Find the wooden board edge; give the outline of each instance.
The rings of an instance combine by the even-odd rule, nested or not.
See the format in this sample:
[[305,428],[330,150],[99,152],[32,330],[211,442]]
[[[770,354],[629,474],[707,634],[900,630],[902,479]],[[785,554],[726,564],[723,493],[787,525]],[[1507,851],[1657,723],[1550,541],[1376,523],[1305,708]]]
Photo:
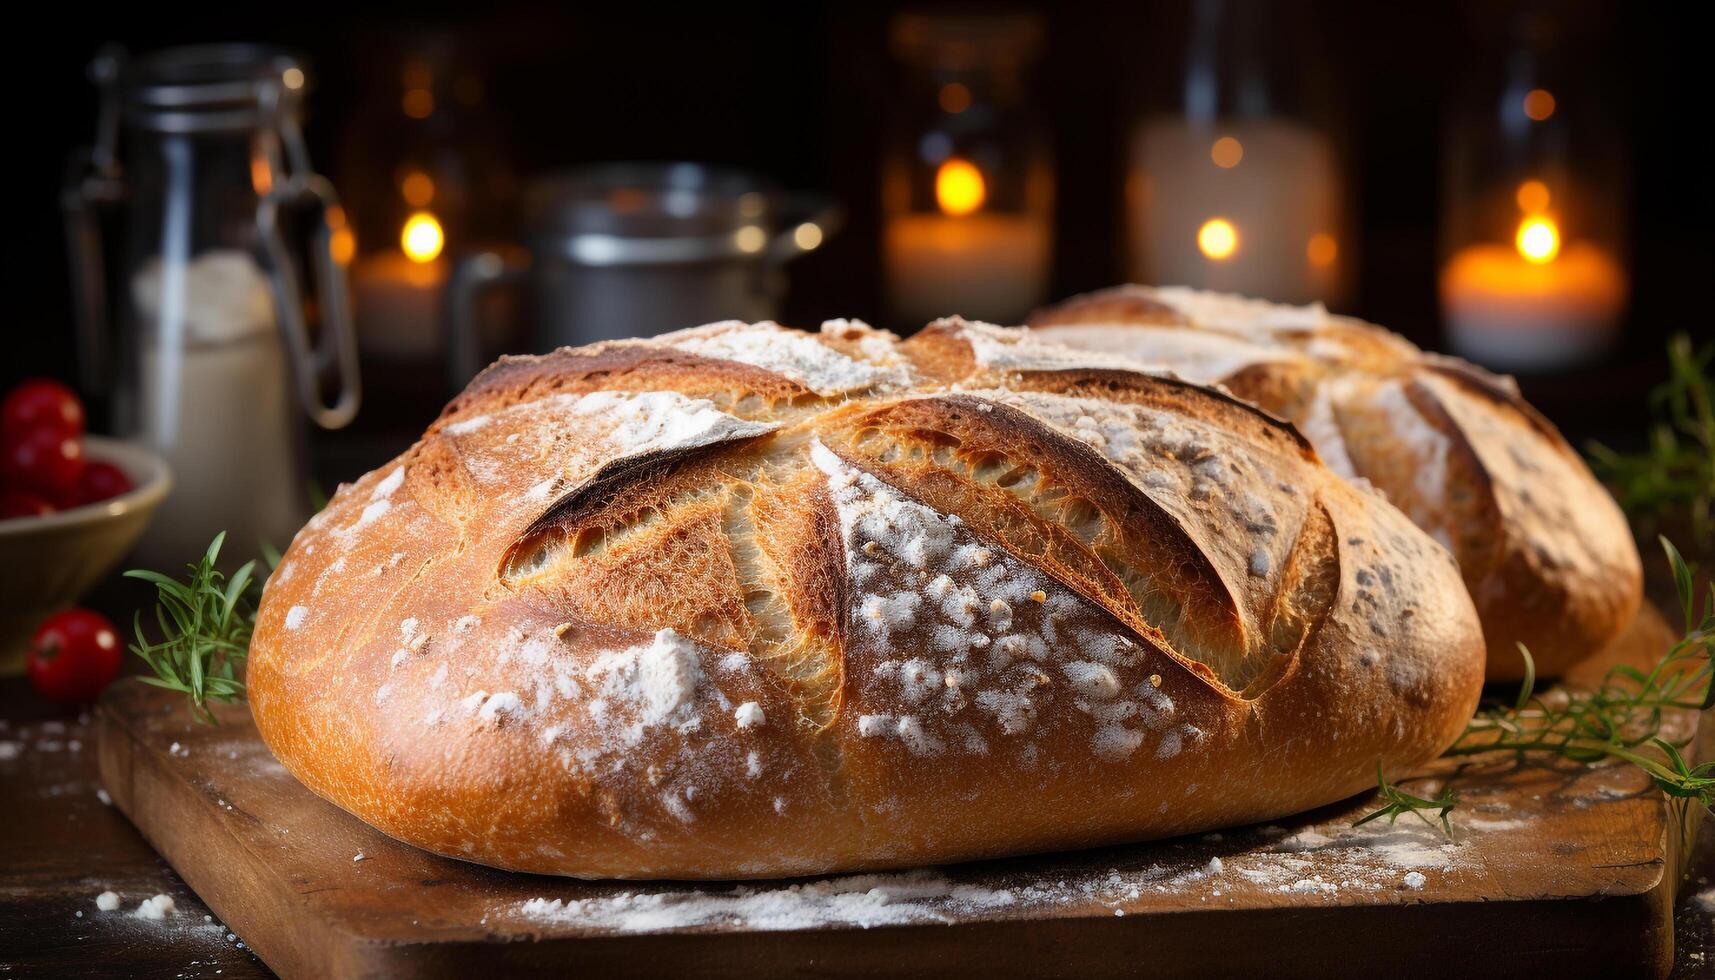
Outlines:
[[[1120,917],[1095,917],[753,934],[740,943],[719,932],[602,937],[557,937],[497,943],[496,938],[407,941],[352,932],[316,912],[311,901],[293,902],[297,890],[230,830],[213,800],[189,782],[164,751],[152,747],[118,710],[96,710],[99,772],[116,805],[207,903],[270,967],[285,976],[363,977],[392,975],[461,976],[500,969],[507,975],[557,975],[576,970],[621,976],[654,976],[669,970],[735,978],[804,972],[857,976],[879,971],[940,972],[979,970],[999,976],[1089,976],[1134,974],[1141,966],[1161,975],[1198,976],[1253,970],[1280,976],[1382,971],[1405,976],[1434,975],[1457,966],[1461,976],[1515,976],[1542,968],[1561,976],[1666,974],[1672,961],[1672,905],[1683,864],[1682,834],[1664,808],[1663,864],[1653,884],[1636,892],[1590,899],[1530,899],[1423,906],[1389,905],[1236,910],[1214,909]],[[205,850],[216,835],[237,863],[212,871],[187,857]],[[1551,924],[1565,932],[1567,915],[1576,920],[1572,932],[1588,940],[1574,945],[1544,946]],[[1305,934],[1364,938],[1365,946],[1302,943]],[[198,800],[190,807],[149,807],[145,802],[165,796]],[[150,811],[179,814],[177,819],[139,820]],[[897,958],[905,942],[913,950],[909,964]],[[1282,950],[1302,949],[1302,958],[1282,960]]]
[[[203,794],[194,787],[169,788],[187,781],[102,700],[94,711],[99,776],[115,805],[225,925],[236,934],[274,971],[283,976],[336,976],[336,962],[320,955],[331,952],[328,933],[337,929],[283,897],[297,894],[264,859],[231,833],[213,805],[178,808],[180,819],[148,819],[150,812],[174,812],[175,808],[147,806],[151,799],[187,795],[201,800]],[[207,849],[216,837],[225,839],[220,850],[237,856],[235,863],[224,865],[218,874],[187,858],[196,851]],[[272,878],[268,885],[246,889],[242,882]]]

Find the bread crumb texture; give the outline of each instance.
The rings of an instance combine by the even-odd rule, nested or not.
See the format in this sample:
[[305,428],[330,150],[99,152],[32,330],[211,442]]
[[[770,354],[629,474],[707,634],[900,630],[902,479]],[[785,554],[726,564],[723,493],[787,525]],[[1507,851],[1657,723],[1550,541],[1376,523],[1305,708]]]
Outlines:
[[1392,770],[1432,757],[1459,731],[1480,685],[1482,637],[1450,554],[1381,498],[1336,479],[1295,429],[1219,391],[1135,364],[1057,346],[1029,332],[950,319],[905,340],[854,321],[830,321],[817,333],[734,323],[501,361],[478,376],[405,455],[341,490],[298,536],[265,590],[250,662],[252,712],[270,749],[308,787],[390,834],[431,850],[505,868],[590,877],[734,878],[877,869],[1176,834],[1295,812],[1352,794],[1373,780],[1378,758]]

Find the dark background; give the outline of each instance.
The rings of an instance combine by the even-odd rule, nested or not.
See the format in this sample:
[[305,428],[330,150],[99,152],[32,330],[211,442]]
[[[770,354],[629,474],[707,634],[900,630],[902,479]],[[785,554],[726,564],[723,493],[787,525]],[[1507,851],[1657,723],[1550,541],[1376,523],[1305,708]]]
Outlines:
[[[397,70],[395,52],[423,33],[449,35],[483,71],[499,137],[517,173],[527,175],[587,160],[690,159],[737,164],[772,175],[790,187],[831,190],[848,208],[849,224],[820,251],[794,265],[785,321],[812,325],[827,316],[881,317],[877,172],[890,71],[886,26],[898,3],[719,3],[681,9],[644,3],[565,6],[508,3],[416,5],[407,13],[364,4],[230,4],[193,13],[142,4],[107,10],[67,4],[27,30],[15,30],[5,73],[13,130],[8,142],[7,335],[0,384],[34,373],[73,377],[70,303],[57,193],[67,153],[93,132],[95,100],[84,67],[101,42],[118,41],[134,53],[195,41],[253,40],[279,43],[305,55],[313,81],[307,126],[314,162],[340,186],[355,182],[350,120],[369,74]],[[1708,283],[1714,270],[1707,33],[1691,24],[1697,5],[1571,3],[1550,5],[1582,38],[1590,72],[1601,72],[1630,149],[1631,175],[1611,192],[1629,201],[1632,296],[1619,347],[1604,365],[1568,375],[1524,378],[1525,391],[1573,437],[1636,443],[1641,437],[1646,389],[1663,374],[1662,342],[1674,330],[1712,337]],[[1339,105],[1357,236],[1357,286],[1341,310],[1385,324],[1430,347],[1438,344],[1437,243],[1443,123],[1449,95],[1483,57],[1485,27],[1511,4],[1382,4],[1325,0],[1286,5],[1317,41]],[[1057,297],[1122,280],[1122,140],[1137,106],[1171,99],[1152,78],[1183,51],[1183,2],[1120,5],[1024,3],[1044,16],[1048,42],[1036,75],[1057,157],[1057,235],[1051,294]],[[392,406],[414,435],[438,407],[432,383],[422,405]],[[365,462],[348,452],[336,471]]]

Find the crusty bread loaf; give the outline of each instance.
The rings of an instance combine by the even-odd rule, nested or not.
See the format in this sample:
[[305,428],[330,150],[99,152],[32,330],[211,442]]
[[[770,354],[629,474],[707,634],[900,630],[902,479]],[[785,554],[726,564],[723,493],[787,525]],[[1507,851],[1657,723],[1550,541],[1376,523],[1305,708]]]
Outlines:
[[266,586],[251,651],[249,690],[256,723],[275,756],[311,789],[402,841],[497,867],[587,877],[745,878],[906,866],[1170,835],[1271,818],[1327,803],[1372,786],[1378,760],[1394,771],[1433,757],[1462,729],[1481,687],[1481,630],[1450,555],[1379,497],[1334,478],[1293,428],[1212,389],[1121,370],[1068,367],[1024,331],[940,321],[910,341],[841,320],[813,335],[768,325],[720,324],[665,336],[503,360],[478,376],[404,456],[342,489],[296,539]]
[[1034,315],[1030,321],[1047,339],[1108,355],[1122,355],[1201,383],[1218,384],[1297,425],[1334,472],[1367,480],[1457,557],[1484,627],[1490,680],[1517,680],[1524,668],[1517,644],[1529,647],[1540,675],[1553,676],[1606,646],[1635,615],[1642,593],[1640,559],[1624,515],[1557,430],[1521,398],[1514,382],[1456,359],[1426,353],[1388,330],[1312,307],[1294,307],[1187,289],[1125,286],[1075,298]]

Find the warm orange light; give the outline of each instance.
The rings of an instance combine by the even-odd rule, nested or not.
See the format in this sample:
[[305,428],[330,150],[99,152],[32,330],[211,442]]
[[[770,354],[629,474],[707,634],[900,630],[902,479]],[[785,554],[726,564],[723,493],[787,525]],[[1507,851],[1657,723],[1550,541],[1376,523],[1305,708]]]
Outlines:
[[434,260],[441,252],[444,245],[444,235],[440,224],[434,216],[427,212],[417,212],[407,220],[401,232],[401,246],[406,255],[413,261],[424,263]]
[[401,180],[401,193],[406,202],[411,206],[417,208],[425,207],[433,200],[435,192],[434,182],[427,174],[420,171],[411,171]]
[[964,112],[970,107],[972,99],[969,88],[961,83],[954,82],[941,86],[938,95],[938,101],[941,108],[949,114],[958,114]]
[[1211,145],[1211,159],[1216,166],[1225,169],[1230,169],[1237,166],[1243,158],[1244,150],[1241,142],[1234,137],[1226,136],[1218,139]]
[[1552,261],[1560,250],[1560,236],[1555,222],[1546,216],[1535,216],[1522,221],[1516,234],[1515,245],[1520,255],[1532,264],[1543,264]]
[[1543,121],[1551,117],[1556,107],[1556,101],[1552,93],[1545,89],[1537,88],[1527,93],[1523,102],[1523,108],[1526,115],[1534,121]]
[[1323,233],[1316,233],[1309,237],[1306,248],[1306,256],[1311,265],[1320,268],[1326,268],[1332,266],[1338,257],[1338,245],[1336,239],[1331,234]]
[[409,88],[404,94],[402,104],[403,112],[409,117],[415,119],[426,119],[434,112],[435,100],[432,91],[426,88]]
[[1197,234],[1197,243],[1199,248],[1207,258],[1217,261],[1225,260],[1235,253],[1239,243],[1237,230],[1232,223],[1222,218],[1213,218],[1203,223]]
[[253,189],[258,197],[264,197],[271,193],[272,187],[272,166],[266,155],[260,152],[255,152],[250,159],[250,167]]
[[1516,193],[1517,206],[1527,214],[1536,214],[1547,210],[1550,204],[1551,196],[1547,186],[1540,180],[1530,179],[1521,183]]
[[335,204],[328,208],[325,215],[326,224],[330,231],[329,244],[330,255],[334,262],[342,266],[350,264],[355,255],[356,249],[355,234],[348,225],[346,214],[340,205]]
[[982,206],[986,198],[986,183],[982,173],[973,163],[957,157],[950,157],[938,167],[935,182],[935,193],[938,206],[945,214],[956,217],[971,214]]
[[355,235],[350,228],[340,227],[332,230],[329,240],[329,250],[331,258],[339,265],[348,265],[354,257],[356,249]]

